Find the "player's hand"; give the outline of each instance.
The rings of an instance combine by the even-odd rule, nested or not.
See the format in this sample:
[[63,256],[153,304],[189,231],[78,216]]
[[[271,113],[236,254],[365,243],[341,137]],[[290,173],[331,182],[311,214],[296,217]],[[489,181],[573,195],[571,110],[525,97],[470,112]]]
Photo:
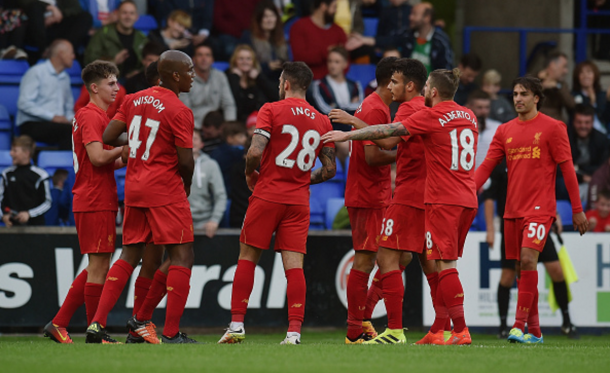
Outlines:
[[255,170],[251,175],[246,175],[246,178],[247,184],[251,192],[252,191],[253,193],[256,184],[260,175],[258,171]]
[[487,230],[486,241],[487,242],[490,249],[493,249],[494,247],[495,236],[495,232],[493,228]]
[[2,219],[2,220],[6,226],[7,227],[12,227],[13,223],[12,223],[10,218],[11,218],[10,214],[3,214]]
[[129,56],[129,52],[127,49],[123,49],[115,56],[114,61],[115,64],[118,65],[122,64]]
[[563,223],[559,214],[557,214],[556,217],[556,219],[552,227],[552,228],[558,235],[562,233],[563,231]]
[[123,164],[127,165],[129,157],[130,148],[127,145],[122,147],[121,158],[121,162],[122,160]]
[[323,140],[323,143],[335,142],[344,142],[349,140],[347,132],[339,131],[329,131],[321,137],[321,140]]
[[354,126],[353,125],[353,121],[354,117],[346,112],[340,109],[333,109],[328,115],[329,119],[333,122],[350,125]]
[[187,185],[185,183],[184,188],[187,198],[190,196],[191,189],[191,185],[189,185],[191,184]]
[[30,218],[30,216],[28,212],[26,211],[21,211],[16,215],[15,220],[22,224],[24,224],[28,222]]
[[579,231],[581,236],[588,231],[589,227],[589,222],[586,217],[584,213],[585,212],[578,212],[580,213],[573,214],[573,224],[575,229]]
[[205,231],[205,235],[210,238],[213,238],[215,235],[218,229],[219,224],[217,222],[209,221],[204,226]]

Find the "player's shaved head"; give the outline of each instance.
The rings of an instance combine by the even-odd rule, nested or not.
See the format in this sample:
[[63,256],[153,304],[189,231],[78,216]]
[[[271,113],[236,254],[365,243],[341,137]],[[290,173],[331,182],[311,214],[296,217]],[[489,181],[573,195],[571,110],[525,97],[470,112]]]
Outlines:
[[421,91],[425,85],[427,77],[427,71],[423,63],[418,60],[410,58],[400,58],[395,61],[393,65],[393,73],[402,73],[404,83],[406,84],[411,80],[415,85],[417,90]]
[[435,88],[438,92],[439,97],[444,101],[453,99],[459,85],[460,71],[457,67],[452,70],[440,69],[434,71],[430,73],[429,78],[429,84],[431,89]]
[[158,63],[158,70],[161,82],[161,86],[172,90],[177,93],[190,91],[190,87],[194,76],[193,63],[190,57],[186,53],[175,50],[170,50],[163,53],[160,57]]

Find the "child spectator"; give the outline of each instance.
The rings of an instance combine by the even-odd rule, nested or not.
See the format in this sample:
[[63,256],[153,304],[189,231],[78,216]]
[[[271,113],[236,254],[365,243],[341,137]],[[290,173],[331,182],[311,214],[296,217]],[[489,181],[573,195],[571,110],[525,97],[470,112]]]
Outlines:
[[49,175],[45,170],[32,164],[32,158],[35,148],[34,140],[26,134],[13,139],[10,154],[14,164],[2,171],[2,181],[0,185],[0,200],[3,215],[2,220],[7,227],[15,225],[23,225],[36,226],[45,225],[44,215],[51,207],[52,199],[49,184]]
[[604,189],[598,193],[598,199],[596,204],[596,208],[587,212],[586,215],[590,225],[589,231],[596,232],[610,232],[610,190]]
[[52,204],[50,208],[45,215],[45,221],[47,226],[59,226],[64,224],[68,217],[68,211],[60,203],[61,196],[63,192],[64,186],[69,174],[67,170],[61,169],[57,169],[52,178],[52,186],[51,190]]
[[500,122],[505,123],[515,118],[516,116],[513,105],[506,97],[497,95],[501,88],[501,84],[502,76],[497,70],[491,69],[485,72],[483,76],[482,86],[481,89],[489,95],[491,99],[491,104],[489,118]]
[[233,165],[239,162],[243,157],[244,146],[247,140],[246,129],[242,122],[227,122],[222,125],[222,137],[223,143],[210,153],[210,156],[217,161],[224,178],[224,184],[228,194],[231,192],[230,176],[230,171]]
[[189,30],[192,26],[192,19],[190,15],[183,10],[173,10],[167,18],[167,26],[161,30],[154,30],[149,33],[148,38],[155,43],[163,46],[167,49],[174,50],[180,50],[192,56],[194,54],[193,41],[193,36]]

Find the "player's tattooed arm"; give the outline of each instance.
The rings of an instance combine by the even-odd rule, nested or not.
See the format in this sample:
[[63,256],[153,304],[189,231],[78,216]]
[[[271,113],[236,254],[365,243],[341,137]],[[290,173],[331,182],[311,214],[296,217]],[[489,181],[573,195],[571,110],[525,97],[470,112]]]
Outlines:
[[336,173],[335,152],[335,148],[327,147],[323,147],[319,155],[319,158],[323,166],[311,172],[311,184],[316,184],[321,183],[334,177]]
[[253,136],[251,145],[246,156],[246,167],[245,171],[246,181],[248,186],[251,191],[253,191],[258,179],[259,175],[258,171],[256,169],[259,167],[263,153],[269,141],[269,140],[266,136],[256,133]]
[[116,120],[111,120],[104,132],[102,137],[104,144],[110,145],[116,147],[127,145],[128,141],[126,131],[126,123]]
[[332,142],[344,142],[350,140],[373,140],[382,139],[394,136],[406,136],[410,135],[407,129],[400,123],[393,123],[389,124],[386,124],[370,126],[354,131],[347,132],[339,131],[331,131],[323,135],[321,138],[325,143]]
[[360,119],[340,109],[334,109],[327,115],[332,122],[337,123],[346,124],[352,126],[357,129],[365,128],[369,125]]

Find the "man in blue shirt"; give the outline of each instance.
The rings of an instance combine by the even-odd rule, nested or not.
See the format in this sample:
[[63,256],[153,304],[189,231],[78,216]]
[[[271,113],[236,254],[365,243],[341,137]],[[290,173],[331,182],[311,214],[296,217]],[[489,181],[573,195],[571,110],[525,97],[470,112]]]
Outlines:
[[72,150],[71,138],[74,100],[71,90],[69,76],[64,70],[72,66],[74,59],[74,52],[71,43],[66,40],[58,39],[51,44],[49,51],[49,60],[30,68],[23,77],[20,85],[16,123],[22,134],[28,135],[36,141],[55,144],[62,150]]

